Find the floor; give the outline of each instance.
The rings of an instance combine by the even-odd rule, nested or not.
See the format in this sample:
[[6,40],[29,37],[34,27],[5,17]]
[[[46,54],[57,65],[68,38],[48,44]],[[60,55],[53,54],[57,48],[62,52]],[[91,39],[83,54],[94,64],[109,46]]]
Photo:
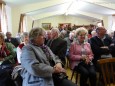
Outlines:
[[[72,71],[70,68],[67,67],[65,68],[68,76],[69,81],[71,79]],[[75,82],[75,74],[72,80],[72,82],[76,83]],[[78,81],[77,86],[81,86],[79,84],[80,80],[79,82],[79,78],[78,76]],[[111,86],[115,86],[115,85],[111,84]],[[97,76],[98,77],[99,77],[98,73]],[[100,86],[102,85],[98,85],[96,86]],[[109,86],[108,84],[107,86]]]
[[[66,68],[67,76],[68,74],[68,78],[70,81],[72,74],[72,70],[70,68]],[[72,82],[76,83],[75,82],[75,74],[72,80]],[[77,85],[79,86],[79,79]]]

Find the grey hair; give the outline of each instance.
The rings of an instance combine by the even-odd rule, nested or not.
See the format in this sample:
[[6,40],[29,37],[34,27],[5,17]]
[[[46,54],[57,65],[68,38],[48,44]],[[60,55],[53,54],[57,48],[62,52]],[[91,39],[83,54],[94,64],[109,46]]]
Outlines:
[[21,40],[24,41],[24,37],[29,36],[29,33],[27,32],[23,32],[21,36]]
[[60,34],[60,32],[58,28],[57,28],[53,28],[51,29],[52,33],[58,33],[58,38]]
[[34,27],[36,28],[32,28],[29,33],[29,39],[31,42],[35,40],[36,38],[37,37],[43,34],[44,32],[45,34],[45,30],[44,29],[39,27]]

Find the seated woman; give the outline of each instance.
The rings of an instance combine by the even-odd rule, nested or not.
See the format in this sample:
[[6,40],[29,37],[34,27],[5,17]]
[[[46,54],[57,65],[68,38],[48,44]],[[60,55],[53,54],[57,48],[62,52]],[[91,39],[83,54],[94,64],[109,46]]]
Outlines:
[[[63,79],[62,81],[58,82],[55,80],[53,80],[53,76],[51,75],[63,72],[65,72],[65,69],[62,68],[61,62],[59,58],[53,54],[49,47],[47,47],[44,43],[44,30],[41,28],[36,27],[38,28],[33,28],[29,33],[29,43],[25,46],[23,47],[22,51],[21,60],[21,64],[24,69],[22,70],[21,74],[23,78],[23,86],[54,86],[55,83],[55,86],[75,86],[77,85],[73,83],[67,79]],[[54,61],[55,65],[53,67],[52,64]]]
[[21,36],[22,43],[18,45],[17,50],[17,56],[18,64],[22,63],[21,62],[20,59],[22,51],[23,46],[27,45],[29,39],[29,35],[28,32],[24,32]]
[[96,86],[96,72],[93,65],[92,61],[93,57],[93,55],[90,45],[87,41],[86,39],[87,37],[88,32],[87,29],[86,29],[82,27],[80,29],[79,27],[76,31],[76,41],[71,44],[70,49],[70,56],[71,64],[70,62],[72,69],[76,66],[77,66],[77,70],[75,71],[78,71],[80,74],[80,86],[87,86],[87,81],[88,77],[91,85],[92,86]]
[[10,75],[13,69],[13,64],[15,63],[14,58],[16,55],[15,51],[14,50],[14,45],[10,43],[6,43],[4,40],[4,34],[2,33],[0,33],[0,86],[14,86],[14,85],[13,81],[9,78],[11,78]]

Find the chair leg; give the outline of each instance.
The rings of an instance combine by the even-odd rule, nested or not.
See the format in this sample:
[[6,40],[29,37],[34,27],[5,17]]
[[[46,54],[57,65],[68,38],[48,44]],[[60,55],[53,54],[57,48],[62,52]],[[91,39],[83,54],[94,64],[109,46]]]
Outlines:
[[71,81],[73,79],[74,73],[76,71],[72,70],[73,72],[72,71]]
[[76,85],[78,81],[78,73],[76,73]]

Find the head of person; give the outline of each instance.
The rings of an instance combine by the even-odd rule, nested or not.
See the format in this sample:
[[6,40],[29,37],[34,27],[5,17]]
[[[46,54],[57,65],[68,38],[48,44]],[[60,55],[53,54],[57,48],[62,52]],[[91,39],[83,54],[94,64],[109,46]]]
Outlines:
[[47,30],[46,34],[46,38],[49,39],[53,38],[52,37],[52,35],[51,30]]
[[9,40],[10,39],[12,35],[11,32],[6,32],[6,36]]
[[4,43],[4,37],[5,39],[4,33],[0,32],[0,44]]
[[74,39],[75,34],[72,32],[70,32],[69,35],[69,39],[72,40]]
[[55,39],[59,37],[60,33],[60,32],[58,28],[52,28],[51,31],[52,35],[52,39]]
[[82,27],[81,27],[77,29],[76,30],[76,37],[79,42],[82,43],[87,39],[88,31],[86,28]]
[[29,33],[27,32],[23,32],[22,36],[21,37],[22,43],[23,41],[26,45],[28,43],[29,39]]
[[43,28],[37,27],[36,28],[32,28],[29,33],[29,40],[31,43],[36,45],[39,46],[43,45],[45,40],[44,38],[45,34],[45,30]]
[[95,30],[91,31],[92,38],[93,37],[97,35],[97,34]]
[[97,27],[96,32],[98,36],[98,37],[103,38],[104,37],[106,33],[106,29],[103,27]]

